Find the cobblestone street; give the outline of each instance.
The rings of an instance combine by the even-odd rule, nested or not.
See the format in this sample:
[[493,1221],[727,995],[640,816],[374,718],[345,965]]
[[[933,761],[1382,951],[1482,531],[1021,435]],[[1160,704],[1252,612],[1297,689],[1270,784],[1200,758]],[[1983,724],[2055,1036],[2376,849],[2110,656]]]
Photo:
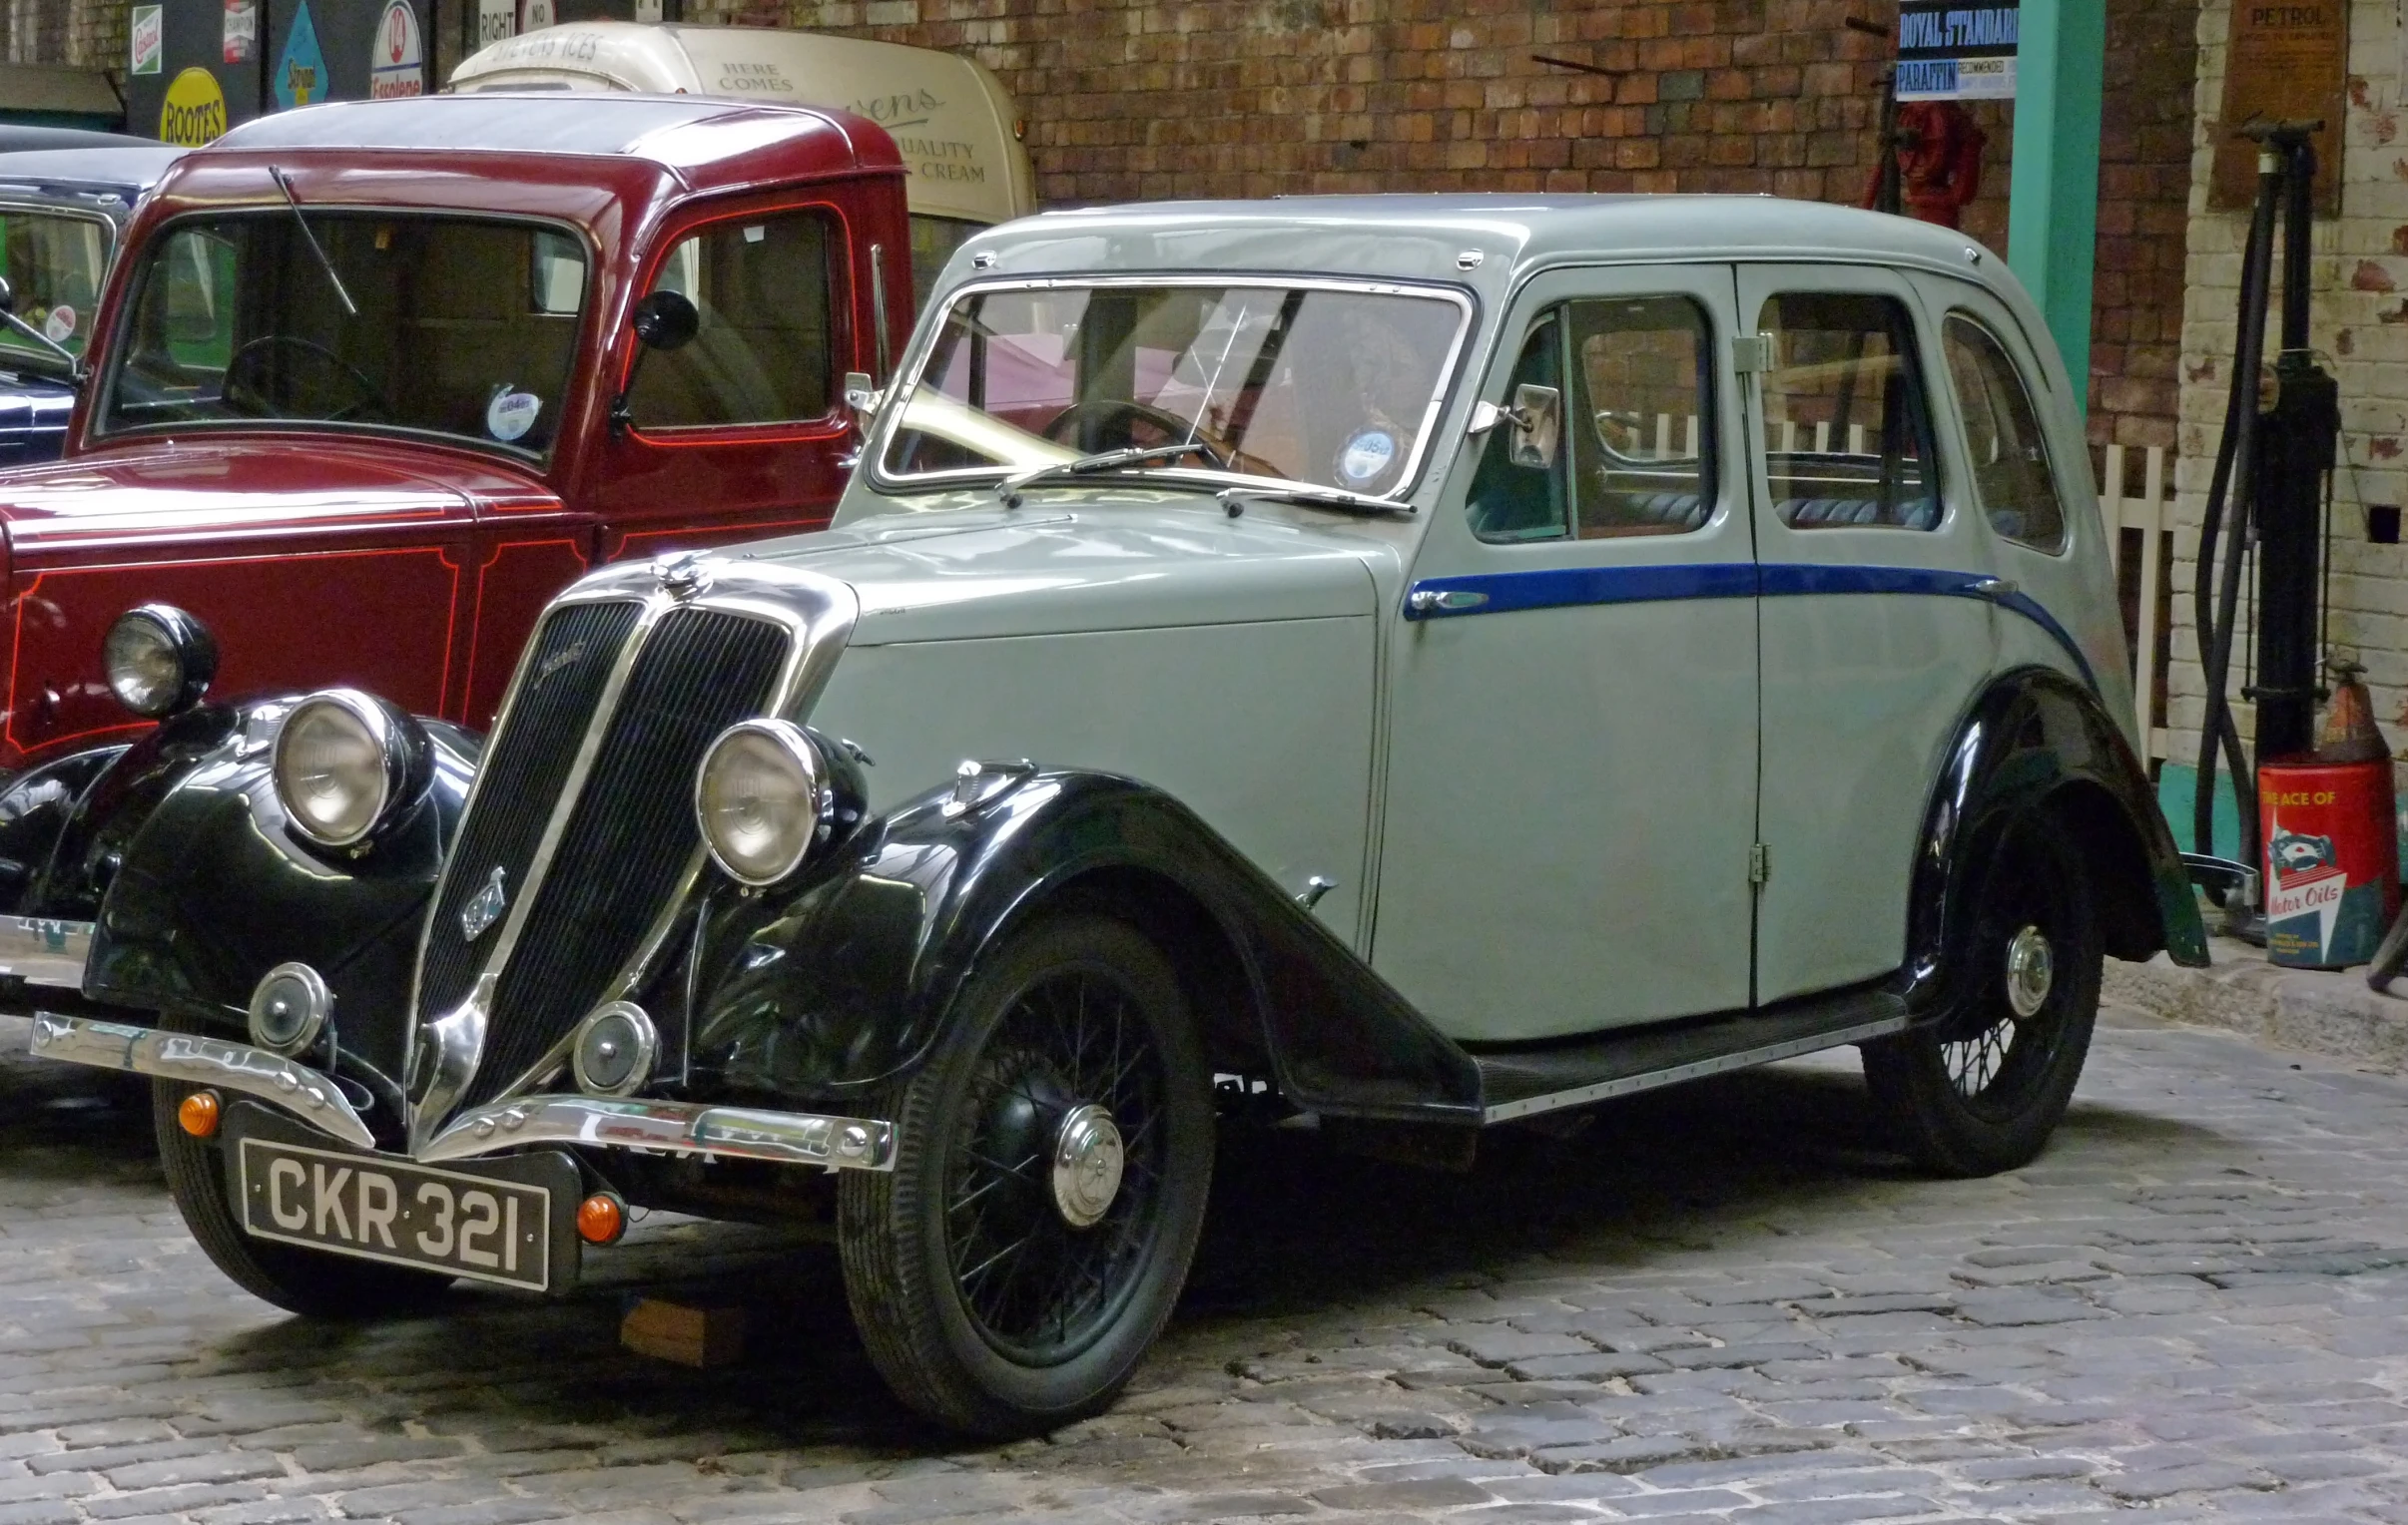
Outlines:
[[[360,1328],[301,1324],[238,1291],[201,1259],[167,1200],[126,1095],[10,1057],[0,1073],[0,1525],[171,1517],[230,1523],[376,1517],[415,1525],[808,1519],[894,1525],[985,1514],[1080,1520],[1328,1519],[1843,1521],[1986,1518],[2040,1520],[2143,1508],[2151,1519],[2408,1520],[2408,1083],[2110,1013],[2070,1122],[2040,1165],[1987,1183],[1909,1176],[1865,1137],[1852,1052],[1621,1105],[1571,1140],[1518,1139],[1461,1179],[1338,1157],[1303,1135],[1248,1138],[1225,1150],[1207,1245],[1181,1315],[1116,1410],[1048,1441],[966,1451],[904,1418],[885,1396],[849,1328],[832,1252],[732,1227],[657,1223],[589,1263],[587,1289],[560,1304],[466,1292],[447,1314]],[[754,1337],[741,1367],[700,1373],[620,1351],[616,1323],[635,1286],[748,1305]],[[19,1054],[26,1025],[0,1018],[0,1046]]]

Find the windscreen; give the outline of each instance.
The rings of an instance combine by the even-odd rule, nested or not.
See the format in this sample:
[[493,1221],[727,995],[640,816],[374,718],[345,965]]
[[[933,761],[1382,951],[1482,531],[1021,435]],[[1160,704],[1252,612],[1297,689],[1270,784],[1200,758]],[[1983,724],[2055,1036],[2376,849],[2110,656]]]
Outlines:
[[[99,219],[0,209],[0,273],[4,273],[13,296],[15,314],[71,354],[83,354],[106,269],[110,244],[108,226]],[[70,362],[12,325],[0,324],[0,366],[64,373]]]
[[255,426],[264,422],[302,421],[451,436],[539,457],[549,450],[571,374],[580,317],[590,286],[583,241],[565,232],[519,222],[454,217],[290,210],[180,221],[144,250],[136,299],[102,396],[103,432],[151,426]]
[[950,304],[920,372],[900,394],[903,412],[882,460],[885,476],[903,479],[1023,471],[1109,450],[1193,444],[1174,469],[1274,479],[1373,495],[1392,493],[1410,482],[1468,317],[1468,302],[1445,294],[1280,285],[1116,284],[990,290],[966,294]]

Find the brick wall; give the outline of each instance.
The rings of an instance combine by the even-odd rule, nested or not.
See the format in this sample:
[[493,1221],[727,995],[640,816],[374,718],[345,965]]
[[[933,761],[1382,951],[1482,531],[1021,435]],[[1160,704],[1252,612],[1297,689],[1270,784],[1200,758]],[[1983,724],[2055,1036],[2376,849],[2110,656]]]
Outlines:
[[[973,53],[1000,76],[1023,110],[1041,197],[1050,203],[1379,190],[1741,192],[1855,203],[1873,162],[1884,41],[1846,28],[1849,14],[1893,26],[1893,0],[687,0],[688,19],[817,28]],[[2196,0],[2110,0],[2093,440],[2172,444]],[[1988,139],[1983,194],[1965,217],[1968,233],[2003,250],[2011,125],[2006,107],[1972,108]],[[1536,53],[1610,70],[1604,77],[1539,64]]]

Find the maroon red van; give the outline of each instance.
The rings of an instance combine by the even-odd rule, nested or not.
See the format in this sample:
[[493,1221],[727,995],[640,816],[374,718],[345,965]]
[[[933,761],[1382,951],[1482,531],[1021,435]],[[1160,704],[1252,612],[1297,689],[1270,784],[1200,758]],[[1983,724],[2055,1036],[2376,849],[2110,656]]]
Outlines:
[[[0,913],[87,918],[106,865],[66,822],[80,796],[131,787],[118,754],[202,695],[350,684],[473,730],[488,725],[533,620],[551,594],[594,564],[824,524],[847,477],[854,435],[846,376],[880,380],[912,319],[903,165],[883,130],[840,113],[689,98],[538,94],[334,104],[259,119],[180,161],[136,216],[100,311],[63,462],[0,478],[8,605],[0,732]],[[0,935],[0,973],[26,964],[23,936]]]

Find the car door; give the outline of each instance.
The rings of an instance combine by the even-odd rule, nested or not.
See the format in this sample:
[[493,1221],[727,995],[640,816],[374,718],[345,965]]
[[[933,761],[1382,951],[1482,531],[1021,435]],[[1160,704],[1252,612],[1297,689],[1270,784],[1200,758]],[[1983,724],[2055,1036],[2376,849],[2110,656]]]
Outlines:
[[1390,661],[1389,743],[1373,964],[1447,1032],[1467,1041],[1539,1039],[1747,1004],[1751,846],[1755,838],[1757,661],[1753,561],[1737,405],[1721,369],[1733,323],[1729,267],[1668,265],[1551,272],[1531,279],[1508,320],[1483,400],[1519,413],[1466,442],[1414,566]]
[[1939,458],[1942,361],[1910,282],[1877,266],[1742,264],[1738,268],[1738,305],[1757,334],[1748,456],[1762,584],[1762,783],[1758,815],[1767,861],[1756,932],[1757,999],[1762,1003],[1884,976],[1904,957],[1909,876],[1932,781],[1966,708],[1996,665],[1995,613],[1985,590],[1989,545]]

